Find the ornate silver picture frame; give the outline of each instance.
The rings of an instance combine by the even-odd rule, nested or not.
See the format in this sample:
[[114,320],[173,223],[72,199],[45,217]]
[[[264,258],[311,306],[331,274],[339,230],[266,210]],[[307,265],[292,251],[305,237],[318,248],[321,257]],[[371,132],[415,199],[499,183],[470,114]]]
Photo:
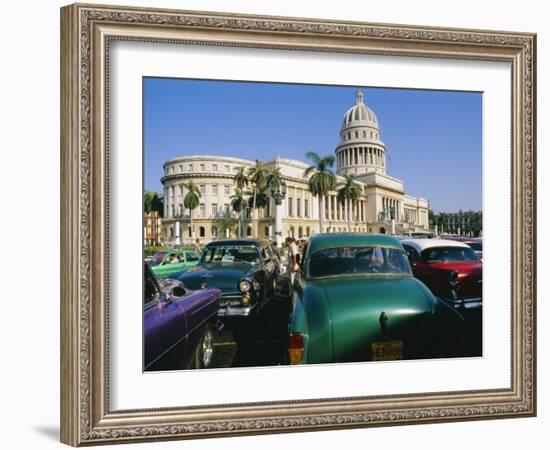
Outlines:
[[[61,360],[61,441],[74,446],[172,439],[182,439],[379,426],[535,416],[536,412],[536,115],[536,35],[528,33],[440,28],[217,13],[167,10],[75,4],[61,9]],[[110,404],[109,359],[109,223],[109,69],[110,46],[116,41],[154,42],[160,44],[202,45],[307,52],[316,52],[457,60],[469,62],[492,61],[509,63],[511,68],[511,149],[502,148],[503,156],[511,156],[511,314],[510,387],[470,391],[428,392],[377,396],[275,401],[169,407],[150,409],[114,410]]]

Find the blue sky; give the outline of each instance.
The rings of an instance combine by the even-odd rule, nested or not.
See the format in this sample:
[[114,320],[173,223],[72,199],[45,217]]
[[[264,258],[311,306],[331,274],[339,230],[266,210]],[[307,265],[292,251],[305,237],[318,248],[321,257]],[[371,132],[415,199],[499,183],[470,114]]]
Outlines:
[[[144,189],[161,192],[162,165],[169,158],[193,154],[227,155],[253,160],[271,159],[278,155],[308,162],[304,155],[309,150],[323,155],[334,154],[344,113],[354,104],[357,87],[151,78],[144,78]],[[381,130],[381,137],[387,148],[387,175],[402,179],[408,194],[427,198],[435,212],[454,212],[460,210],[480,210],[482,201],[482,94],[478,92],[461,92],[359,87],[364,92],[364,101],[377,115]]]

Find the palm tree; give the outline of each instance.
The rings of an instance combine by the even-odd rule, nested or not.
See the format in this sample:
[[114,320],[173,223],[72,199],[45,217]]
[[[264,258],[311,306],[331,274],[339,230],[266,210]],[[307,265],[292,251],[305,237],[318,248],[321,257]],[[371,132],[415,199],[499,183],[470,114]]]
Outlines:
[[[256,213],[258,209],[267,207],[268,201],[269,201],[268,194],[268,188],[266,184],[260,191],[254,191],[253,196],[251,191],[246,193],[251,196],[248,197],[248,208],[252,210]],[[258,227],[259,221],[256,215],[254,224],[255,226],[254,237],[258,237]]]
[[320,232],[323,232],[323,200],[326,195],[328,195],[329,191],[335,189],[336,183],[336,177],[330,169],[334,164],[335,158],[331,156],[320,157],[316,152],[307,152],[306,157],[315,163],[304,171],[304,177],[308,178],[308,187],[313,196],[317,196],[319,204],[319,214]]
[[238,166],[240,167],[236,168],[236,172],[234,176],[233,175],[233,180],[238,188],[242,190],[245,186],[247,186],[249,181],[247,176],[246,173],[246,167],[244,166]]
[[144,211],[147,213],[157,211],[162,218],[163,212],[163,199],[157,192],[149,191],[145,191],[144,198]]
[[274,185],[276,189],[280,190],[283,180],[283,176],[279,167],[278,167],[274,169],[267,175],[266,180],[266,186],[271,186],[272,184]]
[[264,190],[265,190],[267,178],[267,171],[264,165],[258,160],[256,160],[255,165],[248,169],[248,181],[253,184],[252,193],[252,203],[251,208],[253,212],[254,216],[254,237],[258,236],[257,235],[257,227],[258,223],[257,212],[257,195]]
[[229,214],[225,214],[220,217],[216,219],[215,223],[222,235],[225,235],[228,229],[230,233],[234,230],[237,225],[238,227],[238,222]]
[[194,239],[193,216],[193,210],[197,208],[200,203],[200,199],[201,195],[199,187],[191,180],[183,186],[188,190],[184,198],[183,206],[189,210],[190,214],[190,224],[192,236],[192,239]]
[[337,198],[340,204],[344,207],[347,199],[348,203],[348,232],[351,231],[351,208],[352,202],[356,201],[360,198],[361,194],[361,188],[355,180],[355,177],[352,175],[344,175],[344,181],[337,185],[338,192],[337,194]]
[[237,187],[235,191],[235,194],[231,196],[231,204],[233,211],[237,212],[240,216],[239,225],[239,235],[242,239],[243,236],[244,220],[244,212],[246,211],[248,204],[247,200],[245,199],[243,190],[241,188]]

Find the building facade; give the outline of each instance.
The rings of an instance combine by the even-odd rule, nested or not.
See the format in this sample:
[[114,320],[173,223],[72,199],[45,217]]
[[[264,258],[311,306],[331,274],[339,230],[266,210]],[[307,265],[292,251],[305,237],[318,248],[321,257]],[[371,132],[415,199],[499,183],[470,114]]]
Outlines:
[[144,213],[144,245],[161,245],[164,240],[164,236],[163,223],[162,218],[158,212],[159,211],[150,211]]
[[[315,233],[345,231],[400,234],[429,231],[427,199],[407,195],[402,181],[386,174],[386,148],[382,140],[378,120],[372,110],[365,105],[362,92],[357,91],[354,105],[346,111],[340,131],[340,141],[335,150],[336,174],[339,182],[343,180],[342,175],[352,174],[361,188],[362,196],[350,205],[338,203],[336,191],[330,192],[323,202],[323,211],[319,211],[319,200],[309,192],[304,173],[309,164],[291,159],[279,157],[263,162],[269,172],[279,167],[288,189],[283,202],[283,235],[297,238],[308,237]],[[236,237],[236,228],[227,229],[227,218],[238,217],[231,209],[231,196],[236,192],[233,177],[239,166],[252,167],[255,161],[223,156],[192,155],[170,159],[163,165],[164,209],[163,231],[165,243],[173,244],[190,241],[193,235],[190,225],[190,211],[182,207],[186,192],[184,184],[192,180],[198,185],[201,193],[200,205],[193,213],[194,236],[204,242],[229,237]],[[275,211],[275,201],[270,198],[267,206],[257,212],[257,220],[250,220],[246,226],[246,236],[272,239],[274,235]],[[324,215],[323,230],[319,230],[319,213]]]

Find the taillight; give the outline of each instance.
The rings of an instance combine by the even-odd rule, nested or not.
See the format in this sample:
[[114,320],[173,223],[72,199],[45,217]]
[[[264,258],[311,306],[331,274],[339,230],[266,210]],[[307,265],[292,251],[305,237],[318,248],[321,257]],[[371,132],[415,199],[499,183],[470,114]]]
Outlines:
[[301,364],[304,350],[303,345],[303,333],[291,333],[290,337],[289,348],[289,354],[290,364],[293,365],[297,364]]

